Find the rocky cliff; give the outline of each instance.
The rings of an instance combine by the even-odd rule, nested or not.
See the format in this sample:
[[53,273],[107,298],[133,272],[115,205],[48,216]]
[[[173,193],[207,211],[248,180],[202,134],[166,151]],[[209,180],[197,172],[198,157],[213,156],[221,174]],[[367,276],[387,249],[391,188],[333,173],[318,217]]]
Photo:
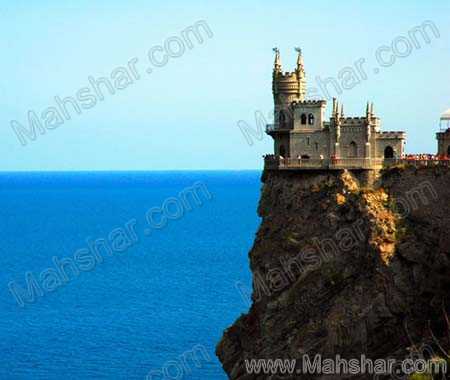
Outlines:
[[[304,355],[330,357],[358,358],[363,354],[370,358],[403,358],[413,354],[443,358],[450,348],[448,317],[450,304],[450,170],[446,168],[396,168],[380,173],[375,182],[368,185],[367,172],[295,172],[265,171],[262,176],[263,188],[258,211],[262,222],[249,255],[253,279],[252,305],[248,313],[240,317],[225,333],[217,348],[217,354],[230,379],[296,379],[310,378],[344,379],[344,375],[326,376],[249,374],[244,364],[244,359],[275,358],[300,358]],[[367,373],[352,378],[372,379]]]

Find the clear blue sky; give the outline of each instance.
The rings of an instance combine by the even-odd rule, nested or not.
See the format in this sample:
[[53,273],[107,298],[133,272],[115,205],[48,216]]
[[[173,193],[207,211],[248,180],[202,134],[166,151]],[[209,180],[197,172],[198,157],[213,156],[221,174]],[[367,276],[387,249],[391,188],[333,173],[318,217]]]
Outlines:
[[[337,97],[344,103],[346,115],[362,116],[367,100],[372,100],[386,130],[405,130],[408,134],[407,151],[435,151],[435,134],[440,113],[450,107],[450,30],[448,1],[309,1],[270,2],[266,1],[104,1],[0,1],[1,86],[0,170],[145,170],[196,169],[261,169],[261,155],[272,150],[272,140],[267,136],[249,146],[236,124],[242,119],[255,128],[254,113],[258,110],[268,115],[272,107],[271,78],[274,45],[280,48],[284,71],[293,69],[295,62],[294,46],[303,47],[308,84],[316,88],[316,78],[337,77],[342,68],[353,65],[360,57],[366,60],[367,78],[353,88],[345,90]],[[69,119],[25,146],[21,145],[11,126],[12,119],[27,127],[27,112],[33,110],[38,116],[49,107],[55,107],[55,97],[75,96],[80,89],[89,85],[88,77],[109,77],[116,68],[123,67],[135,56],[140,77],[112,96],[105,90],[104,100],[78,114],[72,108]],[[194,46],[179,57],[170,58],[164,67],[155,67],[151,74],[144,72],[149,65],[147,55],[150,48],[163,44],[169,37],[180,36],[182,30],[200,20],[205,20],[214,35],[200,44],[193,39]],[[430,32],[431,42],[414,48],[407,57],[398,57],[393,65],[374,75],[375,51],[382,45],[389,45],[425,20],[433,21],[441,36],[436,39]]]

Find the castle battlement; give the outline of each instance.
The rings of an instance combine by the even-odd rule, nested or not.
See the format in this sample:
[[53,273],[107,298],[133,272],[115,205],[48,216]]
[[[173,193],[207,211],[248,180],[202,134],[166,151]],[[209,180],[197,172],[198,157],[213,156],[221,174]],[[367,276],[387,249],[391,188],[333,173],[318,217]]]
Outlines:
[[367,117],[343,117],[345,118],[340,118],[340,121],[344,123],[355,124],[363,124],[367,123]]
[[406,133],[402,131],[385,131],[384,132],[380,132],[376,133],[381,137],[379,138],[401,138],[406,136]]
[[297,76],[296,72],[283,72],[285,73],[280,73],[278,74],[278,78],[279,80],[286,79],[297,80]]
[[300,101],[294,101],[290,104],[294,107],[302,105],[312,105],[316,106],[317,105],[326,105],[326,100],[304,100]]

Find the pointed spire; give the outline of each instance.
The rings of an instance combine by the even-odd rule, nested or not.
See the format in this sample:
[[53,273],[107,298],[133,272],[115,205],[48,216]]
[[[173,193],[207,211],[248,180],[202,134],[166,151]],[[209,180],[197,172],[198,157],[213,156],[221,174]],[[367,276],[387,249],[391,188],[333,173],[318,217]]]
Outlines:
[[297,47],[295,47],[295,51],[298,53],[297,62],[297,70],[303,70],[304,68],[304,63],[303,59],[302,52],[301,48]]
[[281,61],[279,49],[276,47],[272,49],[275,53],[274,70],[276,72],[281,72]]
[[339,118],[339,103],[336,99],[336,109],[335,114],[336,112],[336,118]]
[[344,107],[342,103],[341,105],[341,114],[340,112],[342,118],[343,116],[344,118]]
[[370,113],[373,117],[374,115],[374,104],[372,101],[370,108]]
[[369,117],[370,111],[369,101],[367,102],[366,111],[366,117]]
[[333,118],[336,113],[336,99],[337,98],[333,97],[333,106],[332,110]]

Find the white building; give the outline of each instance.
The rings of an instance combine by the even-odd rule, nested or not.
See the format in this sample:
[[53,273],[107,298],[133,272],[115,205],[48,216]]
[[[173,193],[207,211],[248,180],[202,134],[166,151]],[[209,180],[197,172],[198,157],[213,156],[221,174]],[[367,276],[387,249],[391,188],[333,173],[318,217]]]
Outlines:
[[345,117],[343,107],[333,98],[332,117],[325,121],[326,100],[305,100],[306,90],[306,79],[302,54],[299,49],[296,71],[282,73],[279,50],[275,49],[276,53],[273,74],[273,91],[275,110],[275,124],[267,126],[267,133],[274,138],[274,154],[285,158],[320,159],[318,158],[333,159],[353,158],[358,159],[399,158],[403,155],[406,136],[405,132],[382,132],[380,126],[380,120],[375,114],[373,104],[367,103],[365,115],[360,117]]

